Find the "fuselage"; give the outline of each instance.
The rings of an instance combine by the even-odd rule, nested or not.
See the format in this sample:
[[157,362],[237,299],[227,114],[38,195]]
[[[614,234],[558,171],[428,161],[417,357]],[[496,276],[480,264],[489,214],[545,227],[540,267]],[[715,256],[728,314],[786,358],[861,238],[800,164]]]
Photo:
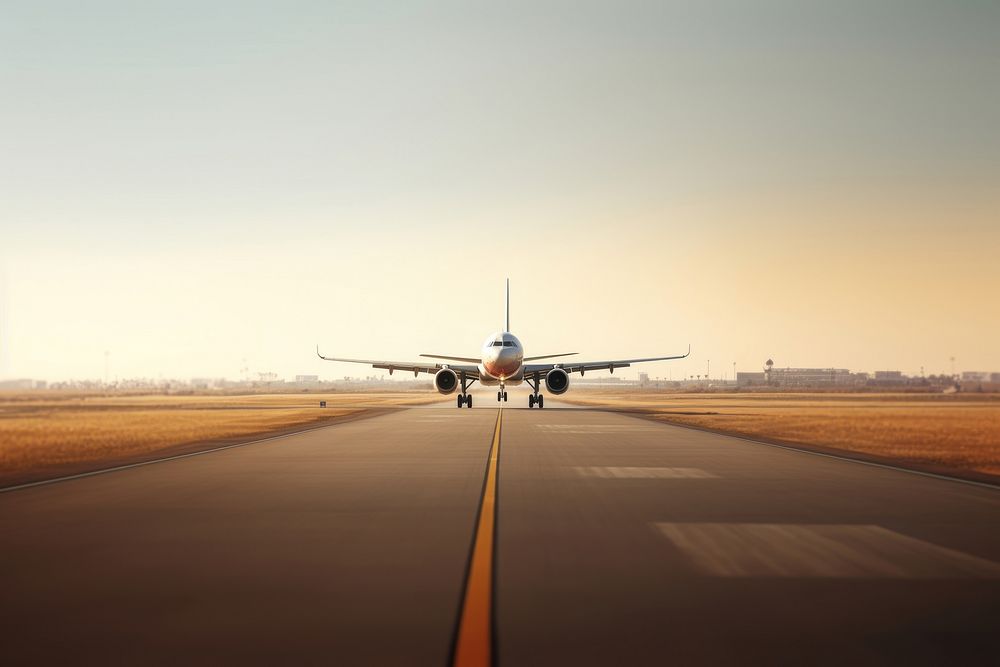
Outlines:
[[521,383],[523,379],[523,348],[517,337],[508,332],[497,332],[489,337],[484,343],[482,349],[482,360],[480,364],[480,383],[488,386],[500,384],[507,385],[516,385]]

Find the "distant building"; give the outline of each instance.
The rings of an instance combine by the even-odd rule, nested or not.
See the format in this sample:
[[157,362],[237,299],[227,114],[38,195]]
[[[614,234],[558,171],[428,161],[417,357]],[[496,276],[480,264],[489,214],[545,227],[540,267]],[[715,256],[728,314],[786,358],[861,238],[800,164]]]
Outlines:
[[14,379],[10,380],[0,381],[0,389],[9,390],[30,390],[36,388],[35,380],[30,379]]
[[198,389],[215,389],[221,387],[225,382],[225,378],[192,378],[190,381],[191,388]]
[[[964,382],[987,382],[991,381],[991,374],[987,372],[971,371],[964,371],[961,375],[961,380]],[[1000,375],[1000,374],[993,374],[996,375]]]
[[906,379],[903,375],[901,371],[893,371],[886,370],[882,371],[875,371],[873,382],[877,385],[901,385],[906,383]]
[[993,372],[990,376],[990,382],[995,383],[1000,383],[1000,372]]
[[649,377],[648,373],[644,372],[640,372],[638,375],[638,380],[640,385],[649,385]]
[[857,380],[848,369],[826,368],[771,368],[767,373],[769,383],[781,386],[812,386],[835,385],[850,385],[855,384]]
[[319,375],[295,375],[295,383],[315,383],[319,381]]
[[736,379],[737,385],[741,386],[766,385],[766,376],[765,372],[737,372]]

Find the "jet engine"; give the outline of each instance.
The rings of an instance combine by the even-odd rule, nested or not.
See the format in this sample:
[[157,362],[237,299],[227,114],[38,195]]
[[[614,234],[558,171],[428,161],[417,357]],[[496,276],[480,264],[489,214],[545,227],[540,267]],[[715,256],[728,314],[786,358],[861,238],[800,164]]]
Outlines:
[[557,395],[565,393],[569,386],[569,376],[567,372],[560,368],[554,368],[547,373],[545,377],[545,384],[548,392],[552,394]]
[[458,377],[454,370],[443,368],[436,373],[434,377],[434,386],[440,393],[446,395],[455,392],[458,385]]

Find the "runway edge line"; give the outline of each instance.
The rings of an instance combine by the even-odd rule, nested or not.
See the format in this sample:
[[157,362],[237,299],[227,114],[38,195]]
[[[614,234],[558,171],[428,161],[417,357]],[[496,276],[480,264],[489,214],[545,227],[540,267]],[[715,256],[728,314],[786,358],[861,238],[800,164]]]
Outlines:
[[499,450],[500,446],[503,412],[501,407],[498,414],[491,446],[476,526],[475,535],[466,578],[462,605],[452,655],[452,666],[457,667],[480,667],[492,665],[493,659],[493,569],[496,518],[496,500]]

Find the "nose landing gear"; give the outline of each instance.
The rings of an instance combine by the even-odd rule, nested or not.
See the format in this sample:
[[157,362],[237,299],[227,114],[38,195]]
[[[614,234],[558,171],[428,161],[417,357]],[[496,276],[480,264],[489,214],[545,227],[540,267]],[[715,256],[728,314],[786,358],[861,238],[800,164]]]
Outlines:
[[507,392],[504,390],[500,390],[502,391],[498,391],[498,402],[502,401],[505,402],[507,401]]

